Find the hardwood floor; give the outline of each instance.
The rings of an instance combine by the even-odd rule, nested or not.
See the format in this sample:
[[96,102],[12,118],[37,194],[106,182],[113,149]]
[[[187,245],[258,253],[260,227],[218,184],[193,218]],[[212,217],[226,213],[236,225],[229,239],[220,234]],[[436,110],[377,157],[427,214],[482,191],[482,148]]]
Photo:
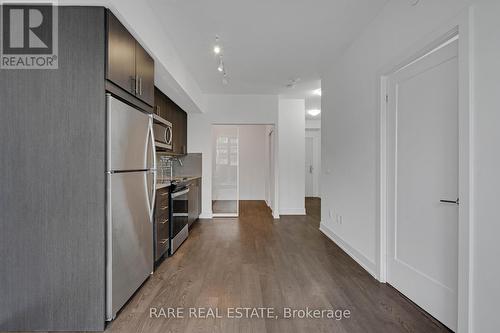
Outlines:
[[[164,261],[153,275],[119,314],[115,321],[106,328],[108,332],[330,332],[449,332],[446,328],[431,318],[389,286],[380,284],[318,230],[320,206],[319,199],[306,199],[308,216],[285,216],[278,220],[273,220],[270,211],[264,202],[241,202],[240,217],[201,221],[195,224],[188,239],[179,249],[174,256]],[[228,319],[225,312],[227,307],[273,307],[280,316],[284,307],[299,308],[350,310],[351,319]],[[185,307],[185,318],[150,318],[150,307]],[[188,318],[188,307],[204,307],[219,308],[224,318],[214,319],[199,319]]]
[[212,210],[213,214],[230,214],[237,215],[238,201],[236,200],[213,200],[212,203]]
[[[305,333],[316,332],[367,333],[416,332],[429,333],[450,331],[388,285],[380,284],[318,230],[320,211],[320,198],[306,198],[307,216],[282,216],[280,220],[273,220],[270,209],[261,201],[245,201],[240,203],[240,218],[224,218],[201,221],[194,224],[187,241],[179,248],[174,256],[165,260],[123,309],[114,321],[107,326],[106,332],[135,333],[204,332],[288,332]],[[284,307],[296,309],[337,309],[350,311],[350,319],[282,319]],[[230,307],[273,307],[280,318],[276,319],[227,319],[226,309]],[[150,318],[150,308],[157,309],[184,308],[184,318]],[[189,308],[218,308],[223,318],[189,318]]]

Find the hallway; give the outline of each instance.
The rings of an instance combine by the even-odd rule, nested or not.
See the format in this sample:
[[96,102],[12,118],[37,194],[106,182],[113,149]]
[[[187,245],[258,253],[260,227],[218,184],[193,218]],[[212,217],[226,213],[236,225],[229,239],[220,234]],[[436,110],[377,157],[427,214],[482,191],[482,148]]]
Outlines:
[[[108,332],[328,332],[448,332],[446,328],[431,318],[389,286],[380,284],[318,230],[320,206],[319,199],[306,199],[307,216],[299,217],[286,216],[274,221],[264,201],[246,201],[241,203],[240,218],[205,220],[195,224],[188,239],[174,256],[165,260],[153,277],[149,279],[107,328]],[[350,310],[351,319],[231,319],[226,316],[227,307],[273,307],[280,318],[285,307],[296,309],[319,309]],[[185,307],[185,318],[150,318],[150,307],[158,308]],[[219,308],[223,318],[217,319],[188,318],[188,309],[192,307]]]

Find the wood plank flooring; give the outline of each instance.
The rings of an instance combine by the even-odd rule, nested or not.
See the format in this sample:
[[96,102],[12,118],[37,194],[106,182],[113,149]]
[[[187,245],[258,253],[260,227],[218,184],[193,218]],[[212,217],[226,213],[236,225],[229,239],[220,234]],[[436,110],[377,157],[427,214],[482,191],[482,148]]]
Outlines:
[[[241,203],[239,219],[230,218],[201,221],[195,224],[189,238],[174,255],[163,262],[155,273],[120,313],[115,321],[106,328],[108,332],[332,332],[449,332],[446,328],[431,318],[389,286],[380,284],[318,230],[320,210],[320,199],[306,199],[308,216],[287,216],[275,221],[264,202],[250,201]],[[224,315],[227,307],[274,307],[279,315],[283,308],[346,309],[351,312],[351,319],[201,319],[149,318],[149,307],[204,307],[219,308]]]
[[[240,202],[240,217],[200,221],[193,226],[188,239],[178,250],[174,256],[164,261],[107,328],[105,332],[135,333],[204,332],[254,332],[258,333],[275,332],[316,332],[363,333],[419,332],[426,333],[450,331],[389,286],[377,282],[338,247],[318,230],[320,217],[320,199],[308,198],[306,202],[307,216],[285,216],[278,220],[273,220],[270,211],[264,202],[254,201]],[[223,315],[227,307],[274,307],[278,314],[286,307],[301,309],[308,307],[314,309],[338,309],[351,311],[351,318],[339,320],[331,319],[194,319],[185,314],[185,318],[150,318],[150,307],[163,308],[194,307],[219,308]]]

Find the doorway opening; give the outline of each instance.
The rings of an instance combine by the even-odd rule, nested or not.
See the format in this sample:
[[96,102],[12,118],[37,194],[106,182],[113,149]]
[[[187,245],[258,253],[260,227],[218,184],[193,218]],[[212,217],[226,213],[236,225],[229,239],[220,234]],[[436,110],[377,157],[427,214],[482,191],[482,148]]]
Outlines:
[[276,195],[275,143],[274,125],[248,124],[242,125],[230,124],[212,125],[212,142],[213,146],[212,163],[212,211],[214,217],[239,217],[241,201],[263,201],[269,208],[270,213],[275,212],[277,204]]
[[319,179],[320,175],[321,157],[321,130],[318,128],[306,128],[305,143],[305,196],[308,198],[320,198],[320,183]]
[[320,179],[321,175],[321,92],[321,85],[318,89],[314,90],[305,97],[305,107],[306,111],[305,118],[305,150],[304,159],[305,163],[304,167],[305,207],[308,216],[316,216],[320,221],[321,217],[321,183]]

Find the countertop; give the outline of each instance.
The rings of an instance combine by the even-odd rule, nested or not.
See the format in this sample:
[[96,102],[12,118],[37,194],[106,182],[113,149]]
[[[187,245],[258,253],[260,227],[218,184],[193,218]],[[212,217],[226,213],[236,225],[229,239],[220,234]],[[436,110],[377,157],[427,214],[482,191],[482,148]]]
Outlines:
[[171,178],[170,177],[166,178],[158,178],[157,181],[156,185],[156,189],[162,189],[171,186],[172,181],[179,181],[188,182],[197,179],[201,178],[201,176],[175,176]]

